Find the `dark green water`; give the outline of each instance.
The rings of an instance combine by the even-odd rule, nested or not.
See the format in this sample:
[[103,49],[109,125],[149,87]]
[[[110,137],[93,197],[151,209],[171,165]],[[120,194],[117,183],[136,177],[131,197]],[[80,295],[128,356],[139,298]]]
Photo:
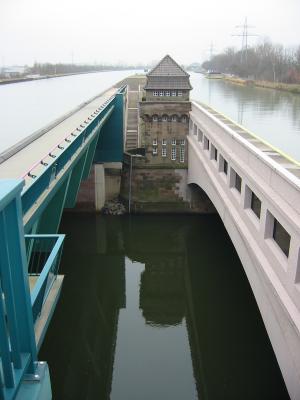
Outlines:
[[64,216],[61,231],[67,234],[61,268],[65,276],[63,291],[39,358],[49,361],[54,400],[100,400],[104,399],[123,400],[211,399],[265,400],[288,399],[283,380],[243,268],[218,216],[162,216],[108,217],[89,215],[69,214]]

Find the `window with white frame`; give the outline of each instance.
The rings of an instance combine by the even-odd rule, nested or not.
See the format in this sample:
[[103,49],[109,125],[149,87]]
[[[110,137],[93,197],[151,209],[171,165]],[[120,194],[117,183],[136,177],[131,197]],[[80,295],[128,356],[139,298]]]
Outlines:
[[154,138],[153,141],[153,146],[157,146],[157,138]]
[[162,157],[166,157],[167,155],[167,148],[166,147],[162,147]]
[[182,91],[178,91],[178,96],[182,97],[180,96],[182,96]]
[[180,142],[180,146],[185,146],[185,139],[181,139]]
[[183,163],[184,163],[185,159],[185,147],[180,147],[180,162]]
[[186,123],[187,121],[187,117],[186,116],[182,116],[182,120],[181,118],[182,123]]
[[157,115],[153,115],[152,119],[153,119],[154,122],[157,122],[158,120],[158,116]]
[[162,139],[162,145],[165,146],[167,145],[167,139],[163,138],[165,139]]
[[291,236],[279,222],[274,216],[273,230],[272,235],[274,240],[286,256],[287,257],[289,256],[290,246]]
[[198,137],[198,142],[202,142],[203,138],[203,131],[202,133],[201,129],[198,128],[198,134],[197,139]]
[[216,162],[218,159],[218,152],[217,148],[213,145],[211,147],[211,159],[215,160]]
[[177,120],[177,116],[176,115],[172,115],[171,120],[173,121],[171,122],[176,122]]
[[172,147],[171,152],[171,160],[174,160],[172,161],[176,160],[176,147]]
[[168,90],[166,91],[165,92],[165,96],[170,97],[170,91]]
[[231,167],[230,172],[230,187],[236,189],[237,191],[237,192],[241,193],[242,183],[242,179],[240,175]]
[[162,118],[162,119],[163,122],[167,122],[168,120],[168,116],[167,115],[163,115]]
[[260,219],[261,211],[261,201],[254,192],[251,191],[251,196],[250,207],[251,209],[257,217],[259,219]]
[[173,90],[172,92],[172,96],[175,97],[176,97],[177,93],[176,94],[176,90]]
[[176,138],[172,138],[171,144],[174,146],[176,145]]
[[204,137],[204,150],[209,150],[210,146],[210,142],[208,138],[205,136]]
[[158,151],[157,146],[153,146],[152,150],[152,154],[155,155],[159,154],[158,153]]
[[159,92],[157,91],[153,91],[153,96],[155,96],[155,97],[159,95]]
[[164,91],[162,90],[159,91],[159,96],[164,96]]
[[219,172],[224,173],[226,176],[228,173],[228,163],[226,159],[225,160],[223,156],[220,152],[219,157],[219,164],[218,168]]

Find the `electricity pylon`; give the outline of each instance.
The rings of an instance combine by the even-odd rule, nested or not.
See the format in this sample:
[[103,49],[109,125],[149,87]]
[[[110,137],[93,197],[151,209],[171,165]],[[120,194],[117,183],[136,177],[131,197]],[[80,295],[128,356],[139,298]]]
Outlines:
[[237,34],[233,34],[232,36],[235,36],[242,37],[241,59],[241,62],[245,61],[246,65],[247,64],[248,54],[248,37],[251,36],[258,36],[257,34],[249,33],[249,28],[254,28],[254,26],[252,26],[248,25],[247,20],[247,16],[243,25],[238,25],[234,27],[242,30],[241,31],[241,32]]

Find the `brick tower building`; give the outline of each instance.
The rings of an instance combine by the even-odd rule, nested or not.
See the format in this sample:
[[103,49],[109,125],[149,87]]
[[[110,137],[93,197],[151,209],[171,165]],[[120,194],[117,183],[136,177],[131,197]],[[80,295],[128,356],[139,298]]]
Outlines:
[[142,213],[161,212],[165,213],[200,212],[207,212],[210,207],[203,193],[195,198],[193,191],[188,185],[188,151],[187,138],[189,126],[189,113],[191,109],[189,95],[192,88],[189,79],[189,74],[167,54],[146,76],[146,83],[140,96],[138,106],[139,124],[138,128],[140,149],[135,149],[125,152],[122,172],[121,197],[128,205],[130,212]]
[[144,91],[143,101],[140,102],[140,131],[141,143],[145,148],[146,164],[174,168],[186,168],[187,162],[186,137],[188,133],[188,125],[189,113],[191,106],[189,99],[189,93],[192,88],[189,79],[189,74],[182,69],[168,54],[147,74],[147,80]]

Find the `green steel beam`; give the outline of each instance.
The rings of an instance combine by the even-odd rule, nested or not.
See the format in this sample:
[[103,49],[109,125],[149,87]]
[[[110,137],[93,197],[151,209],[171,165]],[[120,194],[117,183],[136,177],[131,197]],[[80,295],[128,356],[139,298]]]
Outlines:
[[[2,180],[0,184],[0,249],[1,295],[1,302],[3,302],[3,289],[5,290],[6,296],[5,300],[6,306],[5,315],[2,313],[2,321],[4,317],[10,325],[10,344],[7,349],[12,352],[13,360],[9,360],[8,368],[12,368],[11,361],[14,360],[15,352],[19,351],[24,354],[30,354],[29,373],[35,373],[35,363],[37,359],[37,351],[36,347],[33,323],[28,276],[28,272],[22,218],[21,191],[24,184],[22,180]],[[3,339],[1,345],[1,353],[5,351]],[[4,354],[1,354],[2,362],[1,370],[3,368],[3,358]],[[15,330],[16,335],[12,335],[12,330]]]
[[124,93],[119,93],[115,95],[114,104],[114,109],[112,114],[103,127],[101,133],[96,149],[94,160],[94,163],[115,162],[123,162],[124,134]]
[[84,168],[84,167],[88,153],[88,148],[83,155],[80,158],[76,164],[73,168],[71,174],[71,176],[69,185],[66,198],[65,205],[66,208],[71,208],[75,207],[77,197],[80,186],[82,179]]
[[65,203],[66,198],[69,184],[71,176],[71,172],[67,179],[63,183],[52,198],[40,218],[38,228],[38,234],[49,233],[57,233],[59,227],[62,214]]
[[85,162],[84,168],[83,172],[82,177],[83,180],[88,178],[87,177],[89,176],[95,153],[96,148],[101,130],[99,130],[99,131],[95,136],[95,137],[89,145],[87,155]]

